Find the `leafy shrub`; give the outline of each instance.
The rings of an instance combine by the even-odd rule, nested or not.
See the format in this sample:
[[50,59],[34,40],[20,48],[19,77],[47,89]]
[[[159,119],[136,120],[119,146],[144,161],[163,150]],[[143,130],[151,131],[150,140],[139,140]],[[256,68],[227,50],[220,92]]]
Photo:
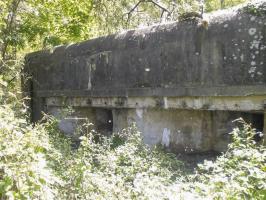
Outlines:
[[[56,155],[61,155],[61,151],[59,152],[54,146],[55,142],[59,140],[53,135],[60,132],[52,131],[56,126],[53,120],[47,120],[47,122],[43,124],[29,124],[27,120],[27,110],[22,99],[18,98],[18,95],[10,92],[5,80],[0,77],[0,199],[54,199],[59,193],[58,188],[64,182],[54,173],[56,172],[51,166],[57,159]],[[61,145],[63,140],[60,140]]]
[[27,120],[16,117],[14,111],[8,106],[0,106],[0,181],[0,195],[1,199],[51,199],[57,195],[56,184],[59,180],[53,173],[51,169],[49,169],[46,157],[47,153],[51,147],[50,145],[49,138],[43,125],[36,125],[34,128],[25,121]]
[[239,128],[235,128],[232,133],[233,141],[229,146],[228,151],[214,161],[205,161],[204,165],[199,165],[198,173],[194,178],[193,188],[197,191],[206,196],[210,196],[216,199],[266,199],[266,149],[264,145],[258,144],[254,141],[254,136],[257,134],[255,129],[252,128],[250,124],[245,123],[242,119],[238,119],[237,122],[241,125]]
[[[124,130],[119,134],[115,134],[110,138],[98,136],[96,141],[96,136],[90,132],[81,138],[81,144],[73,156],[72,161],[68,163],[68,170],[65,175],[65,178],[68,179],[68,185],[63,193],[61,198],[66,199],[133,199],[161,199],[177,194],[173,187],[169,187],[179,176],[181,179],[180,168],[182,163],[176,159],[172,154],[163,153],[160,149],[151,149],[145,146],[137,129],[134,125]],[[71,177],[69,180],[67,177]]]
[[60,133],[57,127],[57,120],[46,115],[42,124],[29,125],[24,116],[25,109],[21,105],[21,109],[14,113],[13,106],[8,104],[0,107],[0,195],[1,199],[117,199],[161,199],[171,196],[177,195],[174,185],[174,181],[181,177],[180,168],[182,165],[181,161],[176,160],[174,155],[169,153],[164,153],[160,148],[152,149],[147,147],[143,142],[139,132],[135,125],[124,130],[119,134],[114,134],[111,138],[104,137],[92,131],[90,125],[85,127],[86,133],[81,138],[80,146],[76,149],[72,149],[71,141]]
[[[150,148],[143,143],[141,135],[134,124],[120,133],[116,133],[109,137],[105,137],[95,132],[89,123],[80,128],[83,132],[79,146],[74,148],[69,138],[65,137],[58,129],[57,120],[46,115],[42,124],[30,125],[25,119],[26,111],[15,95],[3,93],[0,89],[0,101],[6,105],[0,105],[0,199],[7,199],[85,199],[191,199],[205,198],[218,199],[266,199],[266,147],[254,141],[255,130],[242,120],[236,120],[242,125],[232,132],[233,141],[226,152],[215,161],[207,161],[199,167],[193,176],[187,176],[183,163],[176,159],[175,155],[164,151],[159,147]],[[8,94],[8,98],[2,98]]]

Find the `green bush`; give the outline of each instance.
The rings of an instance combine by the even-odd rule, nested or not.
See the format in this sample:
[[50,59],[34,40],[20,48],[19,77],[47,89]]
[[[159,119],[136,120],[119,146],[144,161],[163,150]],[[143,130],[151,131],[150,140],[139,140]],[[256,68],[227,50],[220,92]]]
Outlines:
[[69,169],[65,174],[65,179],[68,179],[68,185],[62,193],[61,199],[163,199],[178,193],[172,187],[168,187],[179,177],[181,178],[180,169],[182,165],[181,161],[176,160],[173,154],[168,154],[159,149],[150,149],[144,144],[136,127],[133,125],[119,134],[115,134],[110,138],[95,135],[90,132],[81,138],[81,142],[80,146],[73,155],[72,160],[67,163]]
[[89,123],[80,128],[83,132],[78,148],[73,148],[71,141],[58,130],[57,120],[46,115],[41,124],[30,125],[25,119],[26,111],[14,95],[9,94],[8,98],[3,99],[6,94],[0,93],[1,101],[6,103],[0,107],[0,199],[80,199],[187,199],[209,198],[214,199],[266,199],[266,150],[264,145],[255,143],[253,139],[256,131],[242,120],[237,120],[241,125],[232,132],[233,143],[229,145],[228,151],[214,161],[207,161],[198,168],[194,175],[187,175],[184,164],[178,160],[174,154],[168,153],[159,147],[150,148],[143,143],[141,135],[134,124],[120,133],[116,133],[109,137],[105,137],[95,132]]
[[254,135],[257,134],[255,129],[252,128],[250,124],[245,123],[241,118],[235,121],[240,123],[240,127],[233,130],[232,135],[233,141],[229,146],[228,151],[214,161],[205,161],[204,165],[199,165],[199,168],[194,178],[193,188],[197,191],[206,196],[210,196],[216,199],[266,199],[266,149],[264,145],[256,143],[254,140]]
[[36,125],[34,128],[25,121],[27,120],[16,117],[12,109],[8,106],[0,106],[0,181],[0,195],[1,199],[51,199],[56,196],[58,192],[55,186],[61,180],[54,175],[52,170],[48,168],[48,163],[46,157],[47,152],[50,150],[51,146],[49,140],[49,138],[43,125]]

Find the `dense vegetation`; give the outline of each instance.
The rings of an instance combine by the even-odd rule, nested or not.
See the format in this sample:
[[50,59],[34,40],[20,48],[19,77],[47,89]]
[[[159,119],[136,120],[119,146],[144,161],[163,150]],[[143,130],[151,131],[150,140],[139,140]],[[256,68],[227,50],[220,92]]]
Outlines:
[[[261,144],[256,144],[252,138],[256,131],[241,120],[236,121],[239,125],[232,133],[233,141],[228,150],[215,161],[207,161],[201,165],[192,173],[187,170],[184,163],[176,159],[175,155],[165,152],[159,146],[151,149],[144,145],[140,134],[134,125],[119,133],[114,134],[111,138],[104,137],[94,131],[91,124],[84,124],[83,130],[88,130],[81,138],[81,143],[77,149],[73,148],[70,140],[61,134],[57,128],[57,121],[49,116],[45,116],[41,124],[29,124],[26,109],[21,98],[19,80],[22,58],[26,52],[49,47],[56,45],[75,42],[119,31],[127,28],[131,28],[178,19],[185,12],[196,11],[200,12],[202,4],[195,0],[164,0],[158,1],[138,0],[6,0],[0,2],[0,140],[0,199],[127,199],[256,199],[266,199],[266,148]],[[206,12],[238,4],[245,0],[205,0],[204,4]]]
[[[81,138],[80,146],[76,149],[72,148],[70,141],[57,130],[57,121],[49,116],[44,117],[44,123],[33,126],[27,123],[25,119],[25,108],[19,102],[2,105],[0,109],[0,193],[1,199],[136,199],[196,199],[200,198],[217,199],[266,199],[266,148],[261,144],[256,144],[253,139],[255,131],[251,126],[238,119],[240,126],[232,132],[233,142],[229,147],[228,151],[222,155],[215,161],[207,161],[198,167],[194,174],[189,173],[182,162],[176,159],[175,155],[164,152],[159,146],[151,149],[144,145],[141,137],[134,124],[120,133],[109,138],[99,135],[91,128],[91,124],[85,124],[85,133]],[[13,112],[16,107],[17,113]],[[15,102],[14,98],[11,102]]]

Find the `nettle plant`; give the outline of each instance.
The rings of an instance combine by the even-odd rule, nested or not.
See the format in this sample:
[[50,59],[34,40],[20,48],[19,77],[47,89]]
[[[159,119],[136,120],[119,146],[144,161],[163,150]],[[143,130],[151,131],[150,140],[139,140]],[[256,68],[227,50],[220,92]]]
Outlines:
[[161,150],[148,148],[143,142],[139,132],[134,124],[125,129],[120,133],[116,133],[109,137],[102,136],[91,130],[91,124],[87,124],[88,131],[81,138],[80,146],[75,152],[71,160],[66,163],[67,170],[64,175],[68,183],[66,187],[61,192],[61,199],[151,199],[161,199],[179,195],[173,184],[177,178],[181,176],[180,170],[182,166],[181,162],[177,160],[173,154],[165,153]]
[[231,132],[233,142],[228,146],[228,150],[222,156],[218,157],[216,161],[205,161],[204,164],[200,165],[197,173],[194,178],[195,182],[193,188],[202,195],[214,197],[216,199],[266,199],[266,149],[262,142],[258,143],[255,142],[254,137],[258,134],[254,128],[249,124],[248,124],[242,119],[234,120],[241,125]]
[[54,146],[54,142],[52,139],[56,132],[49,127],[55,127],[51,120],[47,120],[46,123],[40,124],[29,124],[27,120],[27,110],[21,98],[18,98],[16,94],[9,92],[4,80],[0,78],[0,199],[54,199],[59,193],[58,187],[64,183],[51,166],[57,159],[57,155],[63,155]]
[[0,103],[6,105],[0,105],[0,199],[78,199],[187,199],[202,196],[214,199],[266,199],[266,148],[260,143],[256,143],[254,137],[257,133],[252,127],[241,119],[237,120],[240,125],[231,133],[233,142],[228,146],[228,151],[214,161],[207,161],[199,167],[195,175],[188,177],[183,163],[178,160],[174,154],[168,153],[157,147],[151,148],[145,145],[137,128],[134,124],[120,132],[108,137],[102,135],[93,130],[92,124],[87,123],[77,130],[82,132],[79,145],[74,147],[70,139],[63,135],[58,128],[58,120],[45,114],[41,124],[29,124],[26,120],[26,110],[16,95],[0,90]]
[[53,199],[57,194],[56,184],[59,180],[48,166],[47,154],[51,148],[48,135],[43,125],[37,125],[34,127],[28,124],[24,118],[18,118],[8,104],[4,106],[0,106],[0,185],[0,199]]

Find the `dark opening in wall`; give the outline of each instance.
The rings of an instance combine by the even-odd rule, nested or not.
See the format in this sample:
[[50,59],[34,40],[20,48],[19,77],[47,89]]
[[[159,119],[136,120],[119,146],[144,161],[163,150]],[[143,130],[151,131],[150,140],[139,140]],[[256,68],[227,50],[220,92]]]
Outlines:
[[256,130],[257,134],[255,135],[254,140],[257,142],[261,140],[262,140],[261,133],[263,132],[264,124],[264,115],[263,113],[253,112],[249,112],[227,111],[213,111],[213,131],[215,134],[215,138],[213,141],[213,148],[215,151],[222,152],[227,150],[228,143],[231,143],[232,138],[230,134],[234,128],[235,128],[240,124],[235,122],[233,122],[237,119],[241,118],[246,122],[253,125],[251,126]]
[[113,130],[113,118],[112,111],[111,109],[95,108],[96,119],[95,126],[98,132],[104,135],[109,136],[112,134]]
[[251,115],[250,121],[249,121],[252,125],[252,127],[256,129],[257,134],[254,136],[254,140],[257,142],[258,142],[263,139],[262,138],[262,137],[260,133],[263,133],[264,123],[264,114],[260,113],[253,113],[249,114]]
[[253,112],[247,113],[241,112],[240,115],[245,121],[246,122],[252,125],[252,128],[254,128],[256,132],[256,136],[255,134],[254,139],[257,143],[258,142],[262,140],[262,136],[261,133],[263,133],[264,123],[264,114],[262,113],[251,113]]

